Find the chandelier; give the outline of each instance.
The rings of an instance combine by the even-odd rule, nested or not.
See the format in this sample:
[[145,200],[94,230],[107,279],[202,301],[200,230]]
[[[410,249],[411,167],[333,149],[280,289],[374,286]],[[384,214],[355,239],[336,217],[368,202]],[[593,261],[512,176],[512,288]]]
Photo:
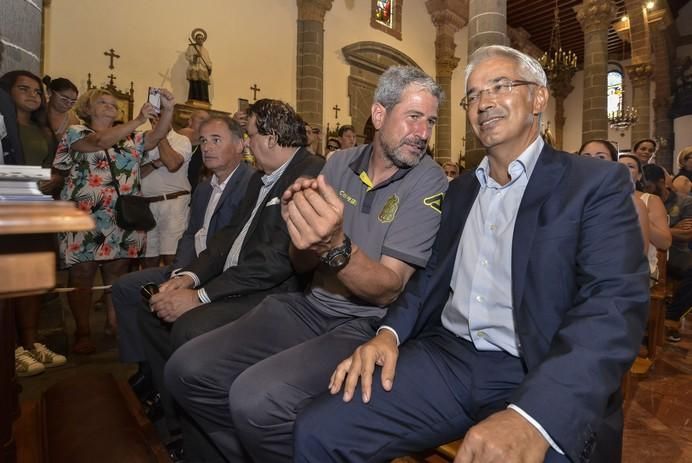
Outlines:
[[555,0],[554,23],[551,33],[550,48],[539,58],[539,62],[545,71],[549,81],[552,83],[562,82],[569,83],[577,69],[577,57],[575,53],[570,50],[563,50],[561,46],[558,0]]
[[610,128],[621,130],[623,131],[635,124],[639,118],[638,112],[635,108],[628,106],[623,106],[621,98],[619,109],[608,113],[608,119]]

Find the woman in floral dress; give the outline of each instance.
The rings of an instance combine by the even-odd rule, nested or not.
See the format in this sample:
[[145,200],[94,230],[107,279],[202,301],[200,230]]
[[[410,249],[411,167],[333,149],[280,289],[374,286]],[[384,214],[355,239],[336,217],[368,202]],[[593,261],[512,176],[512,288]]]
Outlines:
[[[136,119],[119,125],[113,125],[118,115],[117,101],[107,90],[93,89],[81,96],[75,110],[87,125],[73,125],[68,128],[57,150],[53,164],[55,176],[59,181],[65,179],[60,199],[75,202],[79,208],[92,216],[96,225],[92,231],[60,233],[59,238],[62,264],[69,268],[69,285],[80,289],[67,294],[76,325],[74,353],[91,353],[96,349],[90,337],[89,319],[92,295],[90,289],[93,284],[95,274],[100,264],[105,285],[109,284],[128,271],[130,259],[139,257],[143,252],[146,232],[123,230],[116,225],[114,207],[118,196],[114,184],[108,159],[112,161],[121,195],[140,194],[140,165],[144,152],[153,148],[165,137],[170,128],[174,98],[166,89],[161,91],[161,122],[150,132],[134,132],[137,128],[156,114],[152,104],[145,103]],[[115,315],[110,297],[107,297],[108,323],[113,330],[116,326]]]

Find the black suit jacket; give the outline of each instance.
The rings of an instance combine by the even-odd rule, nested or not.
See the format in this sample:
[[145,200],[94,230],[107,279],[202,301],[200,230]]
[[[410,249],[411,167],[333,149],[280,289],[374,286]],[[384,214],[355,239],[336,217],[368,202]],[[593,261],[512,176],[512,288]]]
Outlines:
[[[642,238],[631,196],[632,188],[629,173],[621,165],[559,152],[546,145],[540,154],[518,210],[512,245],[512,289],[514,321],[526,377],[509,399],[541,424],[572,461],[618,462],[622,433],[620,381],[636,356],[643,333],[648,311],[648,264],[642,252]],[[441,313],[450,294],[450,285],[461,234],[480,187],[473,171],[451,182],[445,198],[439,233],[427,269],[416,273],[400,298],[389,310],[382,324],[394,328],[402,343],[430,326],[441,324]]]
[[15,107],[10,96],[2,89],[0,89],[0,113],[3,117],[7,132],[7,136],[2,139],[2,149],[6,155],[4,159],[5,164],[24,165],[24,158],[21,143],[19,136]]
[[184,269],[197,275],[208,296],[212,301],[227,297],[244,295],[264,291],[292,291],[300,289],[299,281],[292,267],[289,256],[290,239],[285,222],[281,216],[281,195],[299,176],[314,177],[318,175],[324,164],[324,160],[310,153],[304,148],[300,148],[291,161],[282,175],[264,199],[252,222],[243,242],[237,266],[223,270],[229,252],[236,238],[253,211],[262,185],[262,172],[257,172],[249,182],[243,213],[234,218],[231,223],[213,237],[207,249],[189,266]]
[[[210,221],[206,244],[209,245],[214,235],[225,226],[230,224],[233,218],[243,209],[248,184],[256,170],[245,163],[241,162],[226,186],[216,206]],[[178,269],[191,264],[196,257],[195,246],[195,235],[203,226],[206,209],[211,197],[213,189],[209,180],[199,184],[197,189],[193,190],[190,206],[190,218],[188,226],[178,243],[175,258],[171,269]]]

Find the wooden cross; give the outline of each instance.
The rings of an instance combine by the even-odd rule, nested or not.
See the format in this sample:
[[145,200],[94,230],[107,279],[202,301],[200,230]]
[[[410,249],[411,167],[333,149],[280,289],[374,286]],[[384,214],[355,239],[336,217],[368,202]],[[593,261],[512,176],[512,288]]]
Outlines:
[[116,76],[111,73],[111,74],[107,76],[109,79],[109,86],[114,87],[114,80],[118,79],[117,78]]
[[253,100],[254,100],[258,99],[256,98],[257,92],[260,92],[261,90],[256,84],[252,84],[254,85],[249,89],[253,91]]
[[116,54],[112,48],[108,52],[104,52],[104,55],[110,57],[110,60],[109,69],[113,70],[114,68],[114,58],[120,58],[120,55]]
[[335,119],[338,119],[338,113],[341,109],[338,105],[337,103],[332,109],[335,111]]

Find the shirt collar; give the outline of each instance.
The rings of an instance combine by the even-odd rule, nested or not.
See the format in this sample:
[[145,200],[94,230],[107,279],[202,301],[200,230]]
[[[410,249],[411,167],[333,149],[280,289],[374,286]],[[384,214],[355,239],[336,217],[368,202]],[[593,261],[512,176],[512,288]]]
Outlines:
[[[513,183],[524,173],[529,180],[537,162],[539,155],[545,145],[541,136],[537,136],[535,141],[530,144],[519,156],[519,157],[510,163],[508,167],[508,173],[511,180],[505,187]],[[488,186],[489,181],[494,181],[489,175],[489,161],[486,155],[476,169],[475,174],[480,184],[483,188]]]
[[288,160],[278,168],[272,173],[263,175],[261,179],[265,187],[273,185],[281,176],[295,156],[300,149],[301,148],[297,148]]
[[[367,179],[367,174],[369,166],[369,162],[373,152],[373,145],[372,143],[365,146],[360,153],[359,152],[349,164],[349,166],[354,173],[362,179],[364,174]],[[387,185],[404,177],[413,168],[409,167],[410,168],[398,168],[398,170],[386,180],[377,185],[368,185],[368,183],[364,182],[368,187],[369,190],[378,189]]]
[[234,170],[228,175],[224,181],[220,184],[218,178],[216,174],[213,174],[211,181],[211,186],[215,189],[219,188],[218,189],[222,191],[224,191],[224,190],[226,186],[237,170],[240,164],[238,164]]

